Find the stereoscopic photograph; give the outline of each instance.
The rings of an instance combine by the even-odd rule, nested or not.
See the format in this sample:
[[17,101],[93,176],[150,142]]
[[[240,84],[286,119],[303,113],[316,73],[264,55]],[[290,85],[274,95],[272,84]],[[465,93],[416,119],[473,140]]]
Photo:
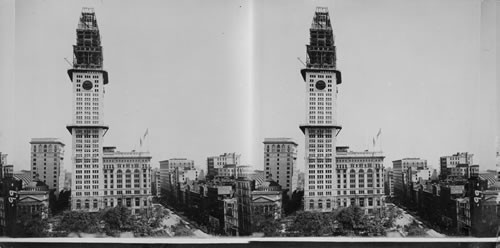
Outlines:
[[216,242],[347,241],[399,242],[414,241],[495,241],[500,232],[500,131],[498,65],[500,1],[493,0],[336,0],[326,1],[202,0],[175,1],[145,0],[66,0],[0,0],[0,243],[31,242],[117,242]]

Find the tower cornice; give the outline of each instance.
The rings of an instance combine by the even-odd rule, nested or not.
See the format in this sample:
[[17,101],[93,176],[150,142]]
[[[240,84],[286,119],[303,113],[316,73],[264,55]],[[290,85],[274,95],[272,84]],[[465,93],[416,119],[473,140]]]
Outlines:
[[319,68],[303,68],[305,69],[301,69],[301,74],[303,78],[304,82],[306,79],[306,73],[309,72],[331,72],[333,71],[336,75],[336,84],[341,84],[342,82],[341,72],[339,70],[326,68],[323,69]]

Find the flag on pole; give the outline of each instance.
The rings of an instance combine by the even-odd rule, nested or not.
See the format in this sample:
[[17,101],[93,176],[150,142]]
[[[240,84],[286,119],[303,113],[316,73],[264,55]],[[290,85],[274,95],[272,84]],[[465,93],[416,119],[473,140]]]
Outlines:
[[380,128],[377,134],[377,140],[381,134],[381,128]]
[[143,136],[143,139],[145,139],[148,134],[148,128],[147,128]]
[[140,145],[142,148],[142,138],[140,138]]
[[375,138],[373,138],[373,145],[375,148]]

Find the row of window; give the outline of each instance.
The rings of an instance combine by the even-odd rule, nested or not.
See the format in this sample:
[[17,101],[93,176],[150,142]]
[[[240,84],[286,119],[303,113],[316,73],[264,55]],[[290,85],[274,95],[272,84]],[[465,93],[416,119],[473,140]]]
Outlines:
[[[346,190],[340,191],[339,189],[338,194],[339,195],[350,195],[369,194],[373,194],[371,193],[365,193],[365,190]],[[308,196],[331,196],[333,195],[332,191],[318,191],[320,192],[309,191],[308,194]],[[382,190],[379,189],[372,191],[374,195],[375,194],[381,194],[383,193]]]
[[324,109],[328,110],[332,110],[332,107],[330,106],[325,107],[321,106],[315,107],[317,106],[310,106],[309,109],[312,110],[317,110],[315,109],[320,110],[326,110]]
[[332,75],[316,75],[312,74],[308,76],[311,78],[317,78],[315,77],[320,78],[332,78]]
[[375,202],[372,197],[367,197],[369,198],[337,198],[336,202],[329,199],[328,198],[325,202],[324,200],[325,205],[323,205],[323,201],[322,199],[318,199],[316,205],[314,200],[312,199],[309,200],[309,209],[322,209],[325,207],[326,209],[333,208],[332,203],[337,205],[333,207],[347,207],[348,205],[348,199],[351,206],[354,205],[360,205],[358,206],[363,207],[367,206],[370,207],[375,206],[375,207],[383,205],[380,199],[379,198],[375,198]]
[[98,79],[99,77],[99,75],[92,75],[92,78],[91,75],[88,75],[76,74],[76,78],[91,78]]
[[75,103],[77,104],[75,105],[82,105],[91,106],[89,105],[99,106],[99,102],[83,102],[79,101]]
[[78,196],[82,196],[82,193],[83,193],[84,196],[89,196],[91,195],[96,196],[98,195],[98,191],[95,191],[91,192],[87,191],[87,192],[77,192],[75,193],[77,197]]

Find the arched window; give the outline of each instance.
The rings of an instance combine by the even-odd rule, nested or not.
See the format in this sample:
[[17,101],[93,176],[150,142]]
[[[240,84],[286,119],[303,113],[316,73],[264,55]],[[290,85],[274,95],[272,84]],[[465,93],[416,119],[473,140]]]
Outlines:
[[331,201],[332,200],[328,199],[326,201],[326,208],[331,208]]
[[36,145],[34,145],[33,148],[33,152],[36,152]]
[[93,201],[93,208],[96,209],[98,208],[98,201],[99,200],[95,199]]
[[90,207],[90,201],[91,200],[87,199],[85,201],[85,207],[84,205],[85,209],[89,209]]
[[79,199],[77,200],[76,201],[76,209],[80,209],[81,207],[81,200]]
[[312,199],[310,199],[309,203],[309,207],[310,209],[314,209],[314,200]]
[[106,199],[108,198],[104,199],[104,207],[107,207],[108,205],[108,199]]

